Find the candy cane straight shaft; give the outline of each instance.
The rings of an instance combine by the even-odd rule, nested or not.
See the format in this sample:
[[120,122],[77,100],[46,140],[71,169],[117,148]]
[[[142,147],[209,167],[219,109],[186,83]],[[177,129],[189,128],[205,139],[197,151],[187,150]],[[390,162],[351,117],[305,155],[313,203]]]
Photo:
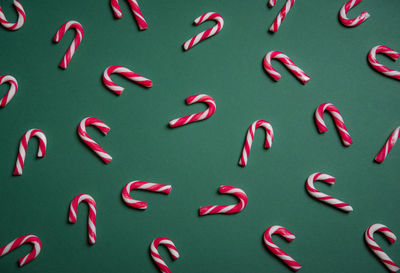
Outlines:
[[[145,20],[140,9],[138,4],[136,0],[128,0],[128,4],[129,4],[134,15],[137,23],[140,30],[144,30],[148,28],[147,22]],[[114,13],[114,16],[119,19],[123,16],[122,12],[120,8],[118,0],[111,0],[111,6]]]
[[[295,0],[287,0],[286,3],[279,13],[271,26],[269,30],[271,32],[277,32],[282,22],[293,6],[295,2]],[[274,7],[276,3],[277,0],[271,0],[268,2],[268,6],[270,7]]]
[[397,141],[400,135],[400,127],[397,127],[392,133],[387,141],[378,154],[375,158],[375,161],[379,163],[382,163],[385,159]]

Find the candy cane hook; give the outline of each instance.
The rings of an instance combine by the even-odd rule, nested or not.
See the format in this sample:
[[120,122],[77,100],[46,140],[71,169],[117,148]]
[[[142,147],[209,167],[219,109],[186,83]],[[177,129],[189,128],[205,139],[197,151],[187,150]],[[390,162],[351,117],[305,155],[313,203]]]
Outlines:
[[93,139],[89,137],[86,131],[86,127],[90,125],[92,125],[96,127],[102,132],[106,135],[110,130],[110,128],[104,123],[98,119],[93,117],[87,117],[82,120],[79,125],[78,129],[78,133],[80,137],[83,141],[88,146],[107,164],[111,162],[112,158],[112,157],[103,150]]
[[33,245],[31,252],[19,259],[19,266],[21,267],[32,261],[34,259],[40,254],[41,250],[41,243],[40,238],[34,235],[23,235],[6,245],[0,248],[0,257],[1,257],[7,254],[13,250],[24,244],[29,243]]
[[66,69],[68,66],[77,48],[81,42],[83,37],[84,31],[82,26],[79,22],[75,21],[67,21],[67,22],[63,24],[57,32],[53,39],[56,43],[60,42],[66,32],[67,31],[72,28],[76,30],[75,38],[74,39],[67,51],[65,55],[59,65],[61,68]]
[[171,185],[167,185],[151,183],[142,181],[134,181],[130,182],[123,188],[122,193],[122,197],[125,203],[130,206],[137,209],[147,209],[148,204],[146,202],[133,199],[130,195],[130,192],[135,189],[144,190],[163,193],[168,194],[171,192],[172,187]]
[[150,249],[150,254],[154,262],[162,273],[171,273],[170,269],[168,267],[159,254],[158,250],[157,249],[160,244],[166,246],[173,259],[175,260],[179,258],[179,253],[174,244],[171,240],[165,237],[159,237],[155,239],[151,242]]
[[89,207],[88,228],[88,239],[90,244],[95,244],[96,240],[96,204],[94,198],[87,194],[80,194],[73,199],[70,205],[69,218],[69,222],[72,223],[76,223],[77,219],[77,209],[79,205],[82,201],[87,203]]
[[[147,22],[145,20],[142,14],[138,4],[136,0],[128,0],[128,4],[129,4],[134,15],[137,23],[140,30],[144,30],[148,28]],[[123,15],[119,5],[118,0],[111,0],[111,6],[114,13],[114,16],[118,19],[122,18]]]
[[219,188],[219,192],[223,194],[228,194],[233,195],[239,199],[239,203],[234,205],[222,205],[206,206],[200,207],[199,213],[200,215],[219,214],[230,214],[237,213],[241,211],[246,207],[247,203],[247,196],[245,192],[241,189],[236,187],[228,186],[220,186]]
[[188,40],[182,45],[185,51],[188,50],[203,40],[215,35],[216,34],[223,28],[224,22],[224,21],[221,15],[215,12],[208,12],[195,19],[194,23],[196,26],[199,25],[204,22],[210,20],[214,20],[217,24],[217,25],[200,33]]
[[354,19],[350,19],[347,17],[347,13],[350,9],[359,4],[362,0],[351,0],[347,2],[346,2],[342,8],[340,10],[339,14],[339,18],[342,24],[348,27],[353,27],[357,26],[362,23],[370,17],[370,15],[368,12],[364,11],[358,16]]
[[[270,28],[269,31],[272,32],[277,32],[282,22],[286,15],[287,15],[294,4],[295,2],[295,0],[287,0],[285,5],[284,6],[280,11]],[[268,5],[270,7],[274,7],[276,3],[277,0],[269,0]]]
[[295,239],[295,235],[285,228],[281,226],[277,225],[273,225],[266,230],[263,237],[264,238],[264,242],[268,249],[275,255],[279,258],[288,266],[295,272],[299,270],[302,266],[292,258],[276,245],[273,242],[271,236],[274,234],[278,234],[280,235],[288,241],[290,242]]
[[10,23],[6,18],[0,6],[0,22],[4,28],[5,28],[11,31],[15,31],[19,29],[24,25],[26,17],[26,15],[22,5],[18,0],[14,0],[13,4],[18,14],[18,17],[17,22],[14,23]]
[[207,95],[203,94],[198,94],[200,95],[195,95],[187,97],[186,100],[187,104],[193,104],[199,102],[203,102],[207,104],[208,105],[208,109],[202,112],[194,114],[179,118],[169,121],[169,126],[173,128],[181,126],[194,122],[206,119],[210,117],[214,114],[216,108],[216,104],[214,100],[214,99]]
[[391,272],[396,272],[400,269],[399,268],[390,258],[379,246],[375,241],[373,238],[374,233],[378,231],[379,232],[380,232],[388,239],[390,243],[394,243],[396,241],[396,237],[392,231],[386,226],[382,224],[373,224],[366,230],[365,235],[365,240],[368,246],[381,261],[389,270]]
[[381,64],[376,60],[376,55],[377,53],[381,53],[386,55],[392,59],[394,61],[395,61],[399,58],[400,54],[400,53],[397,52],[388,47],[381,45],[380,45],[373,47],[369,52],[368,56],[368,60],[371,66],[377,71],[387,76],[395,79],[400,80],[400,72],[395,70],[392,70]]
[[400,135],[400,127],[397,127],[392,133],[387,141],[378,154],[375,158],[375,161],[379,163],[382,163],[385,159],[397,141]]
[[16,79],[13,76],[9,75],[2,75],[4,76],[0,76],[0,85],[4,84],[5,83],[9,83],[10,85],[10,87],[7,93],[1,98],[0,103],[0,108],[2,108],[6,106],[9,103],[16,93],[18,89],[18,83]]

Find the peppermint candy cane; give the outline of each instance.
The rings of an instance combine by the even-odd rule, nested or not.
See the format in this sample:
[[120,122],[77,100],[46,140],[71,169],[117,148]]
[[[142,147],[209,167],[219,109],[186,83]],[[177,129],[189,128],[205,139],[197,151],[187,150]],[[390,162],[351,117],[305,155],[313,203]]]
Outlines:
[[26,152],[29,141],[31,137],[37,137],[39,141],[39,146],[38,150],[37,157],[42,158],[45,156],[47,144],[47,140],[45,135],[41,130],[37,129],[29,129],[23,136],[20,142],[19,151],[13,173],[13,175],[22,175],[23,171],[25,156],[26,158]]
[[106,135],[111,130],[108,126],[98,119],[93,117],[87,117],[82,120],[79,125],[78,129],[78,133],[80,137],[83,141],[88,146],[107,164],[111,162],[112,158],[112,157],[103,150],[93,139],[89,137],[86,131],[86,127],[90,125],[97,127],[100,131]]
[[397,127],[392,133],[387,141],[383,147],[375,158],[375,161],[379,163],[382,163],[385,159],[397,141],[400,135],[400,127]]
[[314,186],[314,182],[317,181],[322,181],[328,183],[332,185],[335,183],[335,178],[327,174],[323,173],[312,173],[308,178],[306,184],[306,189],[311,196],[319,200],[335,207],[346,212],[350,212],[354,209],[348,204],[332,197],[321,192],[317,190]]
[[76,34],[74,39],[72,43],[68,49],[65,55],[59,65],[61,68],[66,69],[68,66],[77,48],[81,42],[83,37],[84,31],[82,26],[79,22],[75,21],[67,21],[67,22],[63,24],[57,32],[53,39],[56,43],[60,42],[66,32],[67,31],[72,28],[76,30]]
[[347,2],[346,2],[344,6],[341,9],[339,13],[339,18],[341,22],[344,26],[350,27],[354,27],[357,26],[362,23],[370,17],[369,13],[365,11],[363,11],[360,15],[353,19],[349,19],[347,16],[347,12],[352,8],[360,3],[363,0],[351,0]]
[[157,249],[160,244],[166,246],[173,259],[175,260],[179,258],[179,253],[174,244],[171,240],[165,237],[159,237],[155,239],[151,242],[150,249],[150,254],[154,262],[162,273],[171,273],[170,269],[168,267],[159,254],[158,250]]
[[0,108],[2,108],[6,106],[9,103],[16,93],[18,89],[18,83],[16,79],[13,76],[9,75],[2,75],[4,76],[0,76],[0,85],[5,84],[3,83],[8,83],[10,84],[10,88],[0,101]]
[[266,230],[263,237],[264,241],[265,244],[270,251],[279,258],[288,266],[295,272],[299,270],[302,266],[292,258],[276,245],[273,242],[271,236],[274,234],[278,234],[280,235],[288,241],[290,242],[295,239],[295,235],[285,228],[281,226],[277,225],[273,225]]
[[286,55],[281,52],[277,51],[269,51],[265,56],[263,61],[263,65],[267,73],[276,81],[278,81],[281,77],[281,75],[272,67],[271,63],[271,59],[276,59],[278,60],[286,66],[297,78],[302,84],[306,84],[310,79],[310,77],[302,70]]
[[24,25],[26,16],[25,12],[22,5],[21,4],[18,0],[14,0],[13,4],[14,4],[15,7],[18,14],[18,17],[17,22],[13,23],[10,23],[6,18],[1,8],[0,6],[0,25],[1,23],[3,27],[11,31],[15,31],[19,29]]
[[241,189],[236,187],[228,186],[220,186],[219,188],[219,192],[223,194],[228,194],[236,196],[239,200],[240,201],[238,204],[232,205],[222,205],[206,206],[200,207],[199,213],[200,215],[219,214],[230,214],[237,213],[241,211],[246,207],[247,203],[247,196],[245,192]]
[[34,259],[40,254],[41,250],[41,243],[40,238],[34,235],[23,235],[6,245],[0,248],[0,257],[1,257],[7,254],[20,246],[24,244],[29,243],[33,245],[33,248],[30,253],[29,253],[18,260],[19,262],[19,266],[21,267],[32,261]]
[[70,205],[69,218],[69,222],[72,223],[76,223],[77,219],[77,209],[79,204],[83,201],[87,203],[89,207],[88,228],[88,239],[90,244],[95,244],[96,240],[96,204],[94,198],[87,194],[80,194],[73,199]]
[[[272,32],[277,32],[283,20],[292,7],[295,1],[296,0],[287,0],[285,5],[284,6],[280,11],[270,28],[269,31]],[[276,0],[269,0],[268,5],[270,7],[274,7],[276,3]]]
[[109,66],[104,72],[102,77],[104,85],[110,90],[116,94],[119,95],[124,91],[124,88],[116,84],[111,80],[110,75],[114,73],[117,73],[122,75],[130,80],[139,84],[146,87],[152,87],[152,81],[137,74],[127,68],[120,66],[112,65],[114,66]]
[[399,58],[400,54],[400,53],[397,52],[388,47],[381,45],[380,45],[373,47],[369,52],[368,56],[368,60],[371,66],[377,71],[387,76],[395,79],[400,80],[400,72],[398,71],[392,70],[379,63],[376,59],[376,55],[377,53],[381,53],[386,55],[395,61]]
[[125,203],[130,206],[137,209],[147,209],[148,204],[146,202],[133,199],[130,195],[130,192],[135,189],[144,190],[163,193],[168,194],[170,193],[172,186],[170,185],[165,185],[152,183],[141,181],[134,181],[130,182],[123,188],[122,193],[122,197]]
[[258,120],[254,122],[253,122],[251,126],[249,127],[246,138],[242,153],[239,161],[239,165],[243,166],[243,167],[247,165],[248,158],[252,144],[254,136],[254,134],[257,128],[261,126],[265,129],[266,133],[265,148],[270,148],[272,145],[273,138],[274,134],[273,133],[273,129],[270,123],[264,120]]
[[208,109],[202,112],[194,114],[179,118],[169,121],[169,126],[173,128],[181,126],[194,122],[206,119],[210,117],[214,114],[216,108],[216,104],[213,98],[205,94],[201,94],[197,95],[193,95],[186,98],[186,101],[188,105],[200,102],[204,102],[208,105]]
[[365,240],[368,246],[381,261],[389,270],[391,272],[396,272],[400,269],[399,268],[390,258],[379,246],[374,240],[373,237],[374,233],[378,231],[382,233],[390,242],[390,243],[394,243],[396,241],[396,237],[392,231],[386,226],[382,224],[373,224],[366,230],[365,235]]
[[334,120],[336,126],[338,130],[341,137],[342,141],[345,146],[349,146],[353,143],[351,138],[347,130],[342,117],[340,113],[336,107],[333,104],[329,103],[324,103],[320,105],[319,105],[315,113],[315,121],[317,125],[318,129],[320,133],[323,133],[327,131],[327,128],[325,124],[323,119],[323,115],[324,111],[328,111],[332,116]]
[[[145,20],[143,16],[136,0],[128,0],[128,2],[135,17],[137,23],[140,30],[144,30],[148,28],[147,22]],[[118,19],[122,18],[123,15],[119,5],[118,0],[111,0],[111,6],[114,13],[114,16]]]
[[188,40],[182,45],[185,51],[188,50],[203,40],[215,35],[216,34],[223,28],[224,22],[224,21],[221,15],[215,12],[208,12],[195,19],[194,23],[196,26],[208,20],[214,20],[218,24],[211,28],[200,33]]

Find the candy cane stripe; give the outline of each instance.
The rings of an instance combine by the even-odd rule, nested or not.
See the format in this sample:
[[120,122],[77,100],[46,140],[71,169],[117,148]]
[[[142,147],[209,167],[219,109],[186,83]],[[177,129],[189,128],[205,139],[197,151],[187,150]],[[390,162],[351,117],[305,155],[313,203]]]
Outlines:
[[122,197],[125,203],[130,206],[137,209],[147,209],[148,204],[146,202],[133,199],[130,195],[130,192],[135,189],[144,190],[162,193],[169,194],[173,186],[169,185],[165,185],[152,183],[141,181],[133,181],[131,182],[130,182],[123,188],[122,193]]
[[375,158],[375,161],[379,163],[381,163],[384,161],[388,154],[394,146],[398,139],[400,135],[400,127],[397,127],[392,133],[387,141],[378,154]]
[[171,273],[170,269],[168,267],[159,254],[158,250],[157,249],[159,245],[164,245],[168,250],[174,260],[178,259],[179,257],[179,253],[174,244],[171,240],[165,237],[159,237],[155,239],[151,242],[150,249],[150,254],[153,260],[159,269],[162,273]]
[[219,192],[223,194],[228,194],[233,195],[239,199],[239,203],[234,205],[222,205],[208,206],[200,207],[199,211],[200,215],[217,214],[230,214],[237,213],[241,211],[246,207],[247,203],[247,196],[245,192],[241,189],[235,187],[229,186],[220,186],[219,188]]
[[1,8],[0,6],[0,24],[5,28],[11,31],[15,31],[19,29],[24,25],[26,17],[26,15],[22,5],[18,0],[14,0],[13,4],[17,12],[18,16],[18,18],[16,22],[14,23],[9,22],[6,18]]
[[94,198],[87,194],[80,194],[73,199],[70,205],[69,218],[69,222],[72,223],[76,223],[77,219],[77,209],[79,205],[82,201],[87,203],[89,208],[88,227],[88,239],[90,244],[95,244],[96,240],[96,204]]
[[9,75],[2,75],[4,76],[0,76],[0,85],[4,84],[5,83],[9,83],[10,85],[10,87],[6,94],[1,98],[0,103],[0,108],[2,108],[6,106],[11,100],[15,95],[18,89],[18,83],[16,79],[13,76]]
[[[295,0],[287,0],[285,5],[284,6],[280,11],[275,20],[271,26],[269,30],[271,32],[277,32],[283,20],[289,12],[295,2]],[[274,7],[276,3],[276,0],[270,0],[268,3],[269,7]]]
[[[148,28],[147,22],[145,20],[142,14],[138,4],[136,0],[128,0],[128,3],[135,17],[135,19],[137,23],[140,30],[144,30]],[[122,18],[123,16],[122,12],[120,8],[118,0],[111,0],[111,6],[114,13],[114,16],[118,19]]]
[[28,243],[32,244],[33,248],[32,248],[31,252],[19,259],[19,263],[20,267],[21,267],[32,261],[34,259],[40,254],[41,250],[41,243],[40,238],[34,235],[24,235],[20,237],[19,237],[8,244],[0,248],[0,257],[1,257],[7,254],[13,250],[24,244]]
[[357,17],[353,19],[349,19],[347,16],[348,11],[355,6],[359,4],[362,0],[351,0],[347,2],[346,2],[339,12],[339,18],[342,24],[348,27],[354,27],[359,25],[369,18],[370,16],[368,12],[364,11],[358,16]]
[[381,45],[380,45],[373,47],[369,52],[368,56],[368,60],[371,66],[377,71],[387,76],[395,79],[400,80],[400,72],[398,71],[392,70],[381,64],[376,60],[376,55],[377,53],[381,53],[386,55],[395,61],[399,58],[400,54],[400,53],[397,52],[388,47]]

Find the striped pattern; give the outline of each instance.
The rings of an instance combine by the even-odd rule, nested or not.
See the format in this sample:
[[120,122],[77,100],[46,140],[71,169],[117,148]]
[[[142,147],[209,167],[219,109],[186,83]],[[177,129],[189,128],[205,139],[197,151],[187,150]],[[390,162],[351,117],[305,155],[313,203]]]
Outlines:
[[236,196],[239,200],[239,203],[238,203],[234,205],[220,205],[208,206],[200,207],[199,213],[200,215],[219,214],[232,214],[237,213],[241,211],[246,207],[247,203],[247,196],[245,192],[241,189],[236,187],[228,186],[220,186],[219,188],[219,192],[223,194],[228,194]]
[[[136,0],[128,0],[128,2],[135,17],[137,23],[140,30],[144,30],[148,28],[147,22],[145,20],[143,16]],[[114,16],[118,19],[122,18],[123,15],[119,5],[118,0],[111,0],[111,6],[114,13]]]
[[335,178],[327,174],[323,173],[312,173],[308,178],[306,184],[306,189],[311,196],[317,199],[330,205],[346,212],[350,212],[354,209],[348,204],[332,197],[325,194],[317,190],[314,186],[314,182],[317,181],[322,181],[328,183],[332,185],[335,183]]
[[173,259],[175,260],[179,258],[179,254],[173,242],[169,239],[165,237],[159,237],[152,241],[152,242],[150,246],[150,254],[154,262],[162,273],[171,273],[170,269],[168,267],[159,254],[158,250],[157,249],[160,244],[166,246]]
[[376,231],[380,232],[388,239],[390,243],[394,243],[396,241],[396,237],[392,231],[386,226],[382,224],[373,224],[366,230],[365,235],[365,240],[368,246],[381,261],[389,270],[391,272],[396,272],[400,269],[399,268],[390,258],[379,246],[379,245],[374,241],[373,236]]
[[89,207],[88,228],[88,239],[90,244],[95,244],[96,242],[96,204],[94,198],[87,194],[80,194],[73,199],[70,205],[69,218],[69,222],[72,223],[76,223],[77,219],[77,209],[79,204],[83,201],[87,203]]
[[281,75],[272,67],[271,62],[272,59],[276,59],[278,60],[286,66],[291,72],[302,84],[306,84],[310,79],[310,77],[302,70],[286,55],[281,52],[277,51],[269,51],[265,56],[263,60],[263,64],[264,68],[269,75],[276,81],[278,81],[281,77]]
[[247,165],[248,159],[250,152],[254,136],[256,129],[260,127],[260,126],[264,128],[266,132],[265,148],[270,148],[272,145],[273,138],[274,134],[273,133],[273,129],[270,123],[264,120],[258,120],[254,122],[253,122],[249,128],[247,134],[245,142],[241,156],[239,161],[239,165],[243,166],[243,167]]
[[302,266],[298,263],[281,249],[276,245],[273,242],[271,236],[274,234],[278,234],[280,235],[288,241],[290,242],[295,239],[295,235],[285,228],[281,226],[275,225],[273,225],[266,230],[263,237],[264,241],[265,244],[270,251],[280,259],[295,272],[299,270]]
[[33,247],[32,251],[18,260],[19,262],[19,266],[21,267],[32,261],[34,259],[40,254],[41,250],[41,242],[39,238],[37,236],[33,235],[24,235],[20,237],[19,237],[13,241],[6,245],[0,248],[0,257],[1,257],[7,254],[13,250],[24,244],[29,243],[33,245]]
[[119,95],[124,91],[124,88],[116,84],[111,80],[110,75],[114,73],[120,74],[128,79],[141,85],[147,87],[152,87],[152,81],[137,74],[127,68],[121,66],[113,65],[114,66],[109,66],[104,72],[102,77],[104,85],[110,90],[116,94]]
[[386,55],[395,61],[399,58],[400,54],[400,53],[397,52],[388,47],[381,45],[377,45],[379,46],[376,46],[370,50],[368,56],[368,60],[371,66],[377,71],[387,76],[395,79],[400,80],[400,71],[398,71],[392,70],[379,63],[376,59],[376,55],[377,53],[381,53]]
[[23,136],[20,142],[19,150],[15,166],[13,173],[13,175],[22,175],[23,172],[24,162],[26,156],[26,152],[29,141],[31,137],[37,137],[39,141],[39,146],[38,150],[37,157],[42,158],[46,154],[47,140],[45,135],[41,130],[37,129],[29,129]]
[[109,154],[104,151],[93,139],[89,137],[86,131],[86,127],[90,125],[92,125],[96,127],[102,132],[106,135],[111,130],[108,126],[98,119],[93,117],[87,117],[82,120],[79,125],[78,129],[78,133],[80,137],[83,141],[88,146],[107,164],[111,162],[112,158]]
[[184,50],[188,50],[203,40],[208,38],[216,34],[223,28],[224,22],[224,21],[221,15],[215,12],[208,12],[204,14],[197,18],[196,18],[194,22],[196,26],[208,20],[213,20],[217,23],[215,26],[200,33],[188,40],[182,45]]
[[137,209],[147,209],[148,204],[146,202],[133,199],[130,195],[130,192],[135,189],[144,190],[162,193],[169,194],[171,191],[172,187],[171,185],[167,185],[151,183],[142,181],[134,181],[130,182],[123,188],[122,193],[122,197],[125,203],[130,206]]
[[387,141],[381,150],[375,158],[375,161],[379,163],[382,163],[385,159],[397,141],[400,135],[400,127],[397,127],[392,133]]
[[60,68],[66,69],[68,66],[77,48],[81,42],[83,37],[84,31],[82,26],[79,22],[75,21],[67,21],[67,22],[63,24],[57,32],[53,39],[56,43],[60,42],[60,41],[66,32],[67,31],[72,28],[76,30],[76,34],[73,41],[67,51],[65,55],[59,65]]
[[26,16],[25,12],[20,2],[16,0],[14,0],[13,4],[18,14],[18,18],[16,22],[14,23],[10,23],[6,18],[0,6],[0,24],[5,28],[11,31],[15,31],[19,29],[23,26],[25,22]]
[[351,138],[347,130],[342,117],[340,113],[336,107],[333,104],[329,103],[324,103],[320,105],[319,105],[315,113],[315,121],[317,125],[318,129],[320,133],[323,133],[327,131],[327,128],[323,119],[323,115],[324,111],[328,111],[330,113],[334,120],[336,126],[343,142],[344,146],[349,146],[353,143]]
[[[269,31],[272,32],[277,32],[283,20],[294,4],[295,2],[295,0],[287,0],[285,5],[284,6],[280,11],[270,28]],[[276,3],[276,0],[270,0],[268,3],[269,7],[274,7]]]
[[206,119],[212,116],[214,113],[216,109],[216,104],[214,100],[214,99],[207,95],[203,94],[197,94],[199,95],[195,95],[187,97],[186,100],[187,104],[192,104],[200,102],[204,102],[208,105],[208,109],[202,112],[194,114],[179,118],[169,121],[169,126],[173,128],[181,126],[194,122]]
[[10,87],[7,93],[1,98],[0,103],[0,108],[2,108],[6,106],[9,103],[16,93],[18,89],[18,83],[16,79],[13,76],[9,75],[2,75],[4,76],[0,76],[0,85],[4,84],[5,83],[9,83],[10,85]]
[[370,17],[370,16],[369,12],[363,11],[360,15],[353,19],[349,19],[347,16],[348,11],[355,6],[359,4],[362,0],[350,0],[342,7],[339,13],[339,19],[343,25],[349,27],[353,27],[357,26],[362,23]]

